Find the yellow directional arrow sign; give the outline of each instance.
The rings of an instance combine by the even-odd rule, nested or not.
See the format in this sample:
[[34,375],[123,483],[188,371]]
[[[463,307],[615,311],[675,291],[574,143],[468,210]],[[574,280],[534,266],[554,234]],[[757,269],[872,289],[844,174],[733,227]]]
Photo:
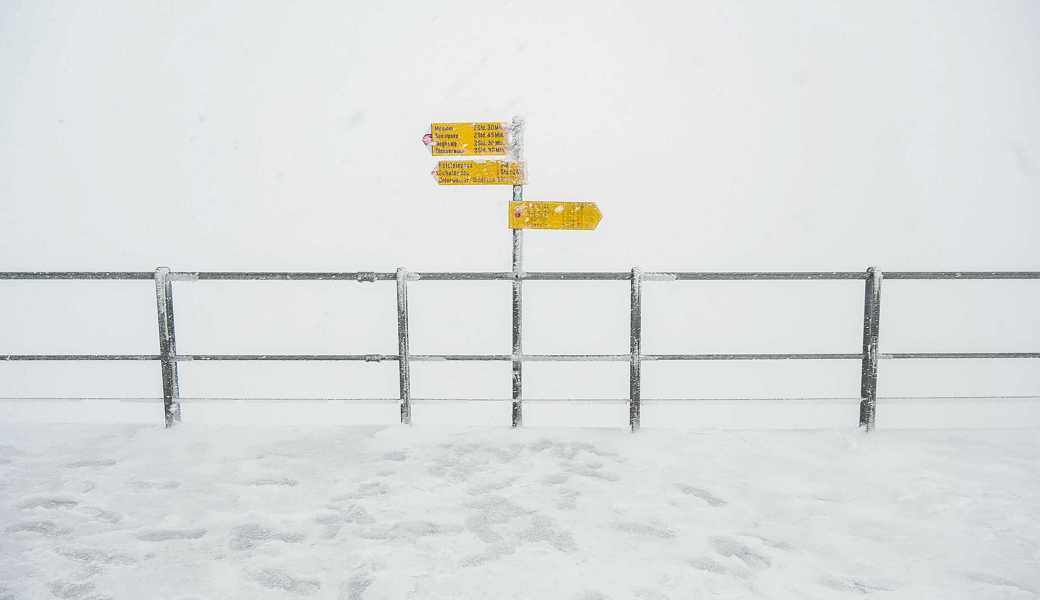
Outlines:
[[516,201],[509,203],[509,228],[515,229],[591,230],[596,228],[603,216],[595,202]]
[[439,162],[435,174],[438,184],[443,185],[522,185],[524,181],[524,174],[523,163],[506,161],[448,160]]
[[476,123],[432,123],[430,131],[431,135],[431,151],[434,156],[461,156],[468,155],[499,156],[506,155],[508,150],[509,129],[507,124],[499,122],[480,122]]

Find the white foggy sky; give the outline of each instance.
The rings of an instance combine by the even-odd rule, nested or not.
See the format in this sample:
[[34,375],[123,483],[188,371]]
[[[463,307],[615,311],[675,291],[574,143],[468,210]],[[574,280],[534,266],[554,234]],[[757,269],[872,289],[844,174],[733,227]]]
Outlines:
[[[408,2],[7,2],[0,9],[0,243],[0,270],[150,270],[161,264],[180,270],[505,270],[510,262],[504,188],[437,188],[428,174],[435,164],[419,140],[432,120],[527,119],[528,199],[596,201],[605,214],[597,232],[527,232],[525,267],[536,270],[864,270],[1038,270],[1040,264],[1040,6],[1034,2]],[[721,284],[664,291],[645,302],[677,314],[677,323],[648,312],[647,351],[858,351],[861,284],[755,287]],[[180,350],[376,352],[393,349],[392,288],[373,292],[345,311],[343,301],[356,292],[270,286],[264,306],[235,306],[237,286],[193,289],[177,284]],[[1039,284],[890,284],[884,290],[882,350],[1037,350]],[[147,283],[87,292],[83,285],[4,283],[0,288],[4,352],[154,351],[154,308]],[[414,291],[415,352],[508,351],[508,289],[474,286],[482,298],[467,302],[453,290]],[[527,329],[528,351],[624,351],[627,299],[622,285],[606,300],[583,287],[544,292],[528,285],[527,323],[560,320],[560,304],[588,295],[591,308],[568,308],[557,326]],[[751,392],[813,394],[807,380],[842,382],[818,393],[857,394],[856,364],[796,366],[778,391],[757,375]],[[1008,367],[977,365],[981,386],[1036,387],[1035,361]],[[5,393],[32,393],[41,384],[37,369],[65,373],[78,366],[3,365]],[[75,341],[64,337],[76,311],[97,316]],[[117,365],[89,367],[98,389],[116,378]],[[285,320],[268,338],[257,334],[258,323]],[[931,390],[949,374],[906,383]],[[494,367],[491,394],[508,395]],[[735,381],[718,365],[720,382]]]

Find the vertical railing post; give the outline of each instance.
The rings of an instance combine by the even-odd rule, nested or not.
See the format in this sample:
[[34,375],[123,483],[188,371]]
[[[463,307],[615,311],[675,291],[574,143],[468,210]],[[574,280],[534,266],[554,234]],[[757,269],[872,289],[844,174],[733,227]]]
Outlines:
[[165,426],[169,428],[181,420],[181,409],[179,399],[179,384],[176,358],[177,354],[175,336],[172,284],[169,275],[169,269],[165,267],[156,268],[154,277],[156,289],[156,295],[160,354]]
[[866,270],[863,331],[863,349],[861,373],[860,409],[859,426],[869,432],[874,430],[875,424],[877,395],[879,331],[882,272],[873,267]]
[[641,389],[641,299],[642,295],[641,286],[641,270],[634,267],[631,272],[630,321],[630,387],[629,410],[629,424],[632,432],[636,432],[640,427],[640,420],[641,402],[640,397]]
[[397,293],[398,350],[399,378],[400,406],[400,416],[401,424],[411,425],[410,374],[408,320],[407,271],[402,268],[398,268],[396,273]]

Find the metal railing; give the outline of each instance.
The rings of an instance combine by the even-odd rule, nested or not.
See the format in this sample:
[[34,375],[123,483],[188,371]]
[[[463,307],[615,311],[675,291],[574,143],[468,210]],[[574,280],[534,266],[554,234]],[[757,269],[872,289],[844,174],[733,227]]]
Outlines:
[[[515,263],[513,272],[409,272],[401,268],[394,272],[172,272],[166,267],[150,272],[0,272],[0,280],[151,280],[155,281],[159,348],[159,354],[0,354],[0,361],[160,361],[165,423],[168,428],[181,420],[178,362],[191,361],[397,361],[399,368],[399,398],[401,423],[411,424],[410,363],[429,361],[509,361],[512,365],[512,426],[519,427],[523,422],[522,369],[523,362],[562,361],[629,362],[629,426],[633,432],[640,428],[641,390],[641,364],[646,361],[826,360],[861,360],[859,423],[867,432],[874,429],[876,418],[878,363],[880,359],[991,359],[1040,358],[1040,352],[952,352],[878,353],[882,273],[873,267],[863,272],[642,272],[637,268],[624,272],[525,272]],[[396,283],[398,354],[182,354],[177,352],[173,300],[173,281],[344,281],[367,282],[392,281]],[[648,354],[642,353],[642,282],[647,281],[822,281],[827,280],[864,280],[863,340],[861,353],[782,353]],[[522,281],[630,281],[630,352],[626,354],[523,354],[522,349]],[[409,348],[408,282],[415,281],[512,281],[513,351],[509,354],[411,354]],[[991,280],[1040,279],[1040,272],[887,272],[883,278],[893,280]]]

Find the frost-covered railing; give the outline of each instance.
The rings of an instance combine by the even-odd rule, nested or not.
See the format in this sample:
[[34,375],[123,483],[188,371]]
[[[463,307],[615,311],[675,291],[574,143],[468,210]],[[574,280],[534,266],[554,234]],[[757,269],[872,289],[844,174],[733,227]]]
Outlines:
[[[517,268],[510,272],[435,272],[415,273],[400,269],[395,272],[173,272],[161,267],[153,272],[0,272],[0,280],[155,280],[159,341],[159,354],[0,354],[1,361],[160,361],[165,421],[167,428],[181,420],[177,363],[183,361],[397,361],[399,366],[399,398],[401,423],[411,424],[410,362],[429,361],[508,361],[512,363],[512,426],[522,425],[522,363],[540,361],[613,361],[630,363],[629,426],[634,431],[639,428],[641,363],[645,361],[762,360],[861,360],[859,425],[867,431],[874,430],[876,409],[879,359],[982,359],[1040,358],[1040,352],[950,352],[878,353],[882,272],[872,267],[864,272],[642,272],[637,268],[622,272],[525,272]],[[396,282],[398,354],[179,354],[176,349],[172,282],[207,280],[291,281],[312,280],[369,282],[390,281]],[[642,281],[691,281],[695,280],[736,281],[779,281],[864,280],[865,286],[862,351],[855,353],[646,354],[642,352]],[[522,350],[522,281],[602,281],[630,281],[630,352],[626,354],[524,354]],[[513,285],[513,351],[508,354],[411,354],[409,350],[408,281],[511,281]],[[1040,272],[886,272],[884,278],[894,280],[985,280],[1040,279]]]

